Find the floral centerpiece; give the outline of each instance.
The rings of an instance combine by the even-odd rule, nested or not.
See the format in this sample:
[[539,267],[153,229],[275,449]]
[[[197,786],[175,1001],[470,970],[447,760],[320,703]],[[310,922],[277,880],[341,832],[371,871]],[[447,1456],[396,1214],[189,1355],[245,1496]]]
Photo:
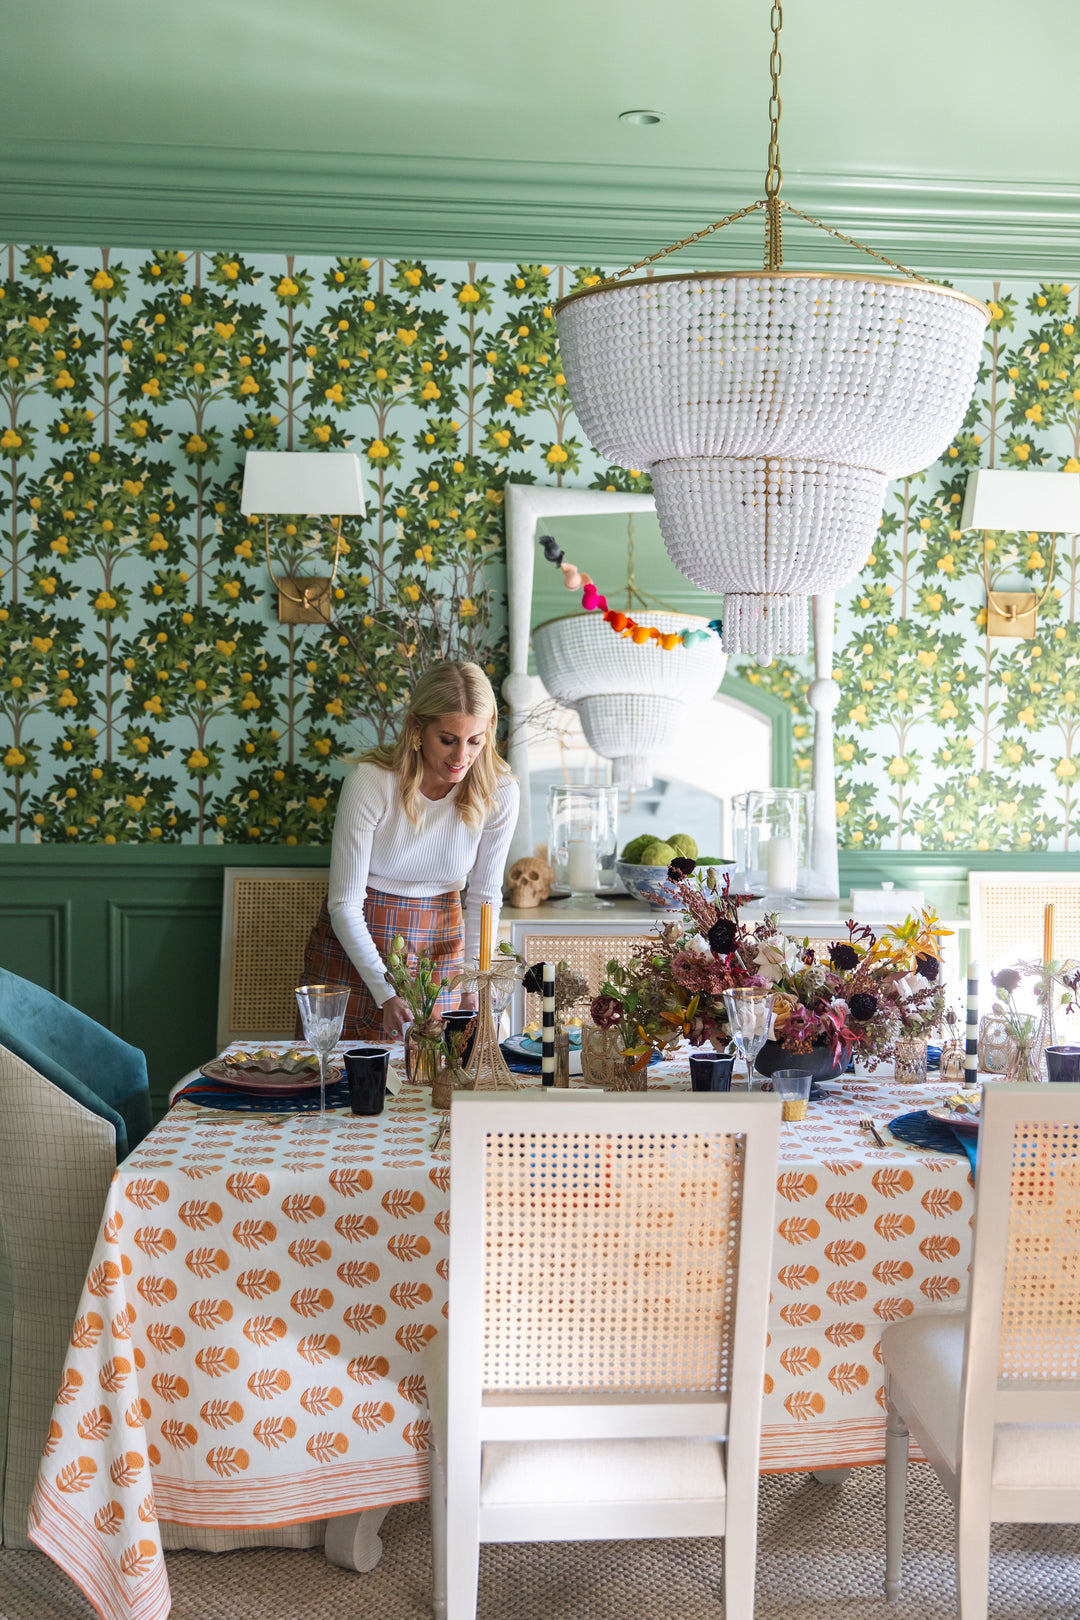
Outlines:
[[[1021,962],[992,974],[991,979],[995,992],[992,1014],[998,1019],[1008,1038],[1008,1065],[1004,1079],[1016,1081],[1037,1081],[1041,1079],[1046,1047],[1055,1041],[1054,1016],[1058,1009],[1067,1015],[1075,1011],[1080,1000],[1080,970],[1075,963],[1042,962]],[[1032,978],[1036,1012],[1025,1011],[1018,1002],[1017,996],[1024,978]]]
[[609,963],[607,979],[591,1006],[593,1022],[603,1028],[618,1027],[636,1068],[647,1065],[653,1053],[687,1037],[692,1045],[726,1046],[729,1034],[723,991],[743,986],[765,987],[775,994],[770,1037],[789,1055],[826,1047],[840,1067],[855,1053],[872,1067],[892,1053],[898,1038],[928,1033],[940,1020],[944,1003],[940,974],[940,942],[946,933],[930,910],[877,934],[866,925],[847,923],[848,940],[821,946],[780,932],[774,913],[751,925],[740,920],[739,909],[748,897],[730,893],[730,877],[681,858],[670,865],[667,878],[676,887],[685,906],[681,923],[669,923],[637,947],[629,964]]
[[397,935],[392,941],[387,960],[386,976],[396,993],[406,1004],[413,1018],[405,1033],[406,1075],[429,1085],[433,1081],[439,1057],[447,1054],[441,1019],[435,1011],[442,990],[457,988],[462,978],[461,972],[437,979],[435,962],[422,954],[409,961],[403,936]]

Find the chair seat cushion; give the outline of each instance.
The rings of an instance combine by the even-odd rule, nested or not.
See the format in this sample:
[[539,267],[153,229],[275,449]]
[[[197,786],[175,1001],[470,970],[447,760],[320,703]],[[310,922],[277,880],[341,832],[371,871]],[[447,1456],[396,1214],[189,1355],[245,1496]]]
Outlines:
[[[937,1444],[951,1470],[957,1469],[961,1388],[966,1317],[964,1313],[913,1316],[884,1330],[881,1341],[882,1357],[888,1372],[893,1403],[907,1420],[922,1428]],[[998,1424],[995,1429],[992,1481],[997,1488],[1080,1488],[1080,1425]]]
[[484,1506],[518,1503],[616,1503],[723,1499],[726,1492],[722,1445],[711,1439],[635,1439],[484,1443],[480,1497]]

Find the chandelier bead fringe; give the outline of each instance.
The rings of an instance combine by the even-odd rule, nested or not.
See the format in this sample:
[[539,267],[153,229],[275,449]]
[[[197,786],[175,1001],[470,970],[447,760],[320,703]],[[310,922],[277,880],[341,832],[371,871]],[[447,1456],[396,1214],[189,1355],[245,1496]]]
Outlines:
[[565,300],[557,312],[563,370],[582,427],[600,453],[617,465],[651,470],[664,542],[677,567],[700,588],[745,599],[725,606],[723,643],[728,651],[767,653],[806,649],[806,609],[773,600],[832,590],[852,579],[872,547],[887,481],[923,469],[941,454],[960,426],[976,380],[987,313],[976,301],[923,282],[842,274],[780,271],[661,277],[616,285]]

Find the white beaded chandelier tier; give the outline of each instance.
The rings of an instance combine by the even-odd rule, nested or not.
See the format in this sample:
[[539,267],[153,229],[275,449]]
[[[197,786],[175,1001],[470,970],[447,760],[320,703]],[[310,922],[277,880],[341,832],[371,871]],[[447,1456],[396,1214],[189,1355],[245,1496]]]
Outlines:
[[[807,650],[807,596],[834,590],[854,577],[871,550],[888,480],[921,470],[941,455],[960,427],[974,388],[989,309],[975,299],[916,277],[782,269],[782,211],[838,235],[781,199],[778,141],[781,6],[773,6],[771,135],[765,199],[555,306],[563,367],[578,419],[595,448],[617,466],[650,470],[664,543],[678,569],[699,588],[724,595],[723,640],[727,653],[751,653],[766,665],[775,654]],[[764,271],[700,272],[623,281],[622,277],[759,208],[767,213]]]
[[[723,678],[727,660],[719,638],[711,633],[706,642],[664,653],[654,642],[641,646],[614,634],[599,613],[580,612],[546,622],[532,630],[531,637],[537,672],[548,694],[558,702],[577,711],[587,741],[597,754],[612,761],[612,776],[617,785],[636,788],[648,787],[653,781],[652,755],[675,741],[688,713],[687,703],[713,697]],[[635,612],[636,623],[665,633],[685,630],[689,623],[705,628],[705,622],[672,612]]]

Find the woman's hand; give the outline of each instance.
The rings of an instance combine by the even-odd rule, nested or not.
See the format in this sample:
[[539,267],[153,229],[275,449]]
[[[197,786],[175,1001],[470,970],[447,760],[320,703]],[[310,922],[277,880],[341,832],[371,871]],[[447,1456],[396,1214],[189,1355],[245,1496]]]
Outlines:
[[401,997],[393,996],[382,1004],[382,1033],[384,1038],[395,1039],[404,1035],[406,1025],[412,1021],[410,1011],[405,1001]]
[[475,991],[462,992],[459,997],[459,1010],[474,1012],[478,1011],[478,993]]

